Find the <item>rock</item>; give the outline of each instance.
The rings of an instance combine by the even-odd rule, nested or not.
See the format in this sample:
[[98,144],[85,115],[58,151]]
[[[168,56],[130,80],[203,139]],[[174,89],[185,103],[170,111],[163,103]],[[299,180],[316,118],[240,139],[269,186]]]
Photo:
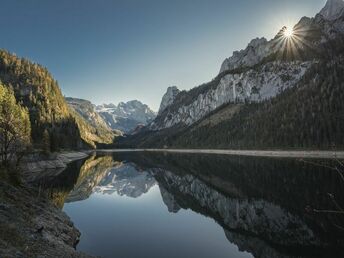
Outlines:
[[179,106],[175,109],[166,108],[164,112],[149,126],[154,130],[159,130],[171,127],[179,124],[183,124],[188,126],[198,121],[214,110],[227,103],[241,103],[248,101],[260,102],[275,96],[287,89],[295,86],[300,80],[311,64],[311,62],[278,62],[270,62],[256,69],[250,69],[240,73],[230,73],[222,77],[217,86],[210,88],[202,93],[193,97],[194,100],[189,104]]
[[85,158],[90,155],[88,153],[84,152],[70,151],[72,152],[63,152],[59,153],[51,154],[51,157],[46,157],[34,154],[26,158],[22,167],[22,174],[26,182],[32,182],[38,180],[39,178],[46,177],[59,174],[61,172],[66,168],[67,164],[73,161]]
[[48,201],[46,197],[42,196],[38,196],[38,191],[27,187],[14,187],[0,180],[0,200],[10,209],[1,210],[0,215],[0,257],[49,257],[53,258],[66,257],[92,257],[76,251],[74,247],[81,233],[71,224],[70,218],[63,212]]
[[166,108],[172,104],[176,97],[180,92],[180,90],[175,86],[171,86],[173,87],[168,87],[167,91],[164,95],[161,102],[158,114],[162,114],[160,113],[166,109]]
[[260,62],[264,58],[272,52],[273,44],[269,42],[264,38],[256,38],[250,42],[245,50],[237,51],[233,52],[232,57],[226,59],[223,63],[221,67],[220,72],[221,73],[228,70],[232,70],[241,67],[249,67],[254,65]]
[[111,130],[110,128],[101,116],[96,112],[95,107],[90,101],[76,98],[72,98],[69,97],[65,98],[69,106],[72,108],[78,113],[87,121],[93,126],[96,128],[102,128],[106,130]]
[[326,20],[333,21],[337,19],[343,15],[344,11],[344,1],[342,0],[328,0],[325,6],[320,12],[319,14],[321,14]]

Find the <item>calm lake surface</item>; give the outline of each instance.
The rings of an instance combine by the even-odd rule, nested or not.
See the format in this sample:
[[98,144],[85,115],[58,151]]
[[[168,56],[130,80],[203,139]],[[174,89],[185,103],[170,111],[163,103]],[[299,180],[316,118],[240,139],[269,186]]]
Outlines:
[[[124,153],[104,154],[99,153],[86,159],[72,163],[57,177],[44,179],[40,183],[50,195],[53,201],[69,215],[82,234],[77,249],[87,253],[103,257],[184,257],[188,258],[197,257],[318,257],[343,257],[344,231],[340,229],[344,224],[344,216],[312,212],[313,207],[320,210],[337,208],[327,193],[333,194],[338,204],[344,204],[344,185],[338,174],[332,170],[294,159],[261,158],[195,154]],[[323,161],[311,161],[323,164]]]

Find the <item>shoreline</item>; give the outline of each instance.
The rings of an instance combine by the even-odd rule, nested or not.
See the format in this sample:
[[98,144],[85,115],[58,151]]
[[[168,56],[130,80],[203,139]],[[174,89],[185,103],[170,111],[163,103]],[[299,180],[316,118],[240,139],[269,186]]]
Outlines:
[[66,151],[64,152],[51,153],[51,157],[44,158],[40,157],[35,157],[25,163],[22,168],[22,173],[24,180],[28,183],[36,180],[39,178],[49,176],[55,176],[65,170],[68,164],[74,161],[83,159],[88,157],[92,151]]
[[22,173],[23,184],[15,186],[6,181],[0,181],[0,231],[2,234],[0,238],[0,257],[62,257],[89,258],[95,257],[79,251],[75,247],[79,240],[81,234],[69,217],[65,212],[55,205],[47,195],[39,191],[31,182],[41,177],[55,176],[65,169],[68,163],[88,157],[90,153],[89,151],[64,151],[66,152],[52,153],[50,157],[44,158],[40,156],[32,156],[28,162],[23,168]]
[[344,151],[303,151],[281,150],[233,150],[199,149],[110,149],[108,150],[104,149],[100,149],[95,152],[157,152],[174,153],[197,154],[205,154],[224,155],[241,156],[264,157],[292,158],[310,158],[333,159],[344,159]]

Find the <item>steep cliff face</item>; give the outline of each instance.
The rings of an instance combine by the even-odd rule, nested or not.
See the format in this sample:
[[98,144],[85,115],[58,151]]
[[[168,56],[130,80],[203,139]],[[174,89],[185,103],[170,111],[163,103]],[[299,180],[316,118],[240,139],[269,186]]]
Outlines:
[[253,102],[259,102],[275,96],[287,89],[296,85],[310,66],[312,62],[302,62],[298,61],[292,62],[286,62],[276,61],[254,68],[249,69],[240,73],[230,73],[222,77],[217,85],[194,97],[190,104],[185,104],[180,106],[175,110],[167,109],[152,123],[151,128],[157,130],[167,128],[182,123],[186,125],[191,125],[204,117],[212,111],[227,103],[241,103],[246,101]]
[[324,46],[328,41],[341,37],[344,30],[344,2],[340,0],[329,0],[323,10],[313,18],[303,17],[297,25],[295,25],[293,38],[288,38],[285,34],[286,27],[282,28],[274,38],[270,40],[259,38],[252,40],[244,50],[234,52],[232,56],[226,59],[221,66],[220,73],[213,81],[187,91],[177,92],[169,89],[162,101],[158,116],[150,126],[150,130],[161,130],[178,125],[189,126],[200,120],[224,104],[252,102],[258,103],[264,100],[270,99],[278,95],[287,89],[295,87],[302,79],[305,73],[323,56]]
[[169,106],[173,103],[176,97],[180,92],[180,90],[175,86],[173,86],[168,88],[166,93],[164,95],[161,102],[158,114],[160,114]]
[[226,59],[223,63],[221,67],[220,72],[221,73],[228,70],[232,70],[241,67],[249,67],[254,65],[258,63],[265,57],[269,55],[272,51],[272,42],[264,38],[256,38],[251,41],[248,45],[246,49],[239,51],[235,51],[232,56]]
[[325,6],[320,12],[319,14],[321,14],[324,18],[328,20],[333,21],[339,18],[343,15],[344,7],[344,1],[342,0],[328,0]]

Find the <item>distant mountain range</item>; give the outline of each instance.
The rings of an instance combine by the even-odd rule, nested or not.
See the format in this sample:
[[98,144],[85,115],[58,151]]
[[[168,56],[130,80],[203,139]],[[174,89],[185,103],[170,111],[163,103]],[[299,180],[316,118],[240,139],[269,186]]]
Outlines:
[[128,134],[135,132],[135,129],[139,128],[148,124],[156,117],[156,113],[153,111],[146,105],[137,100],[130,101],[126,103],[122,102],[117,105],[111,104],[105,104],[97,106],[93,104],[87,100],[67,97],[66,100],[70,107],[76,111],[80,115],[92,125],[97,128],[101,128],[114,131],[117,135]]
[[113,104],[105,104],[96,106],[96,110],[110,128],[114,130],[119,130],[123,132],[128,134],[135,130],[139,126],[146,125],[153,121],[157,114],[146,105],[137,100],[133,100],[125,103],[121,102],[117,106]]
[[343,101],[344,97],[344,2],[340,0],[328,0],[325,7],[313,18],[303,17],[293,29],[293,35],[285,35],[287,28],[283,27],[273,39],[258,38],[251,41],[246,49],[234,52],[232,56],[224,60],[218,75],[211,81],[188,91],[179,91],[177,87],[169,87],[162,100],[159,113],[152,123],[138,134],[118,140],[118,147],[130,147],[225,148],[325,148],[344,147],[344,105]]

